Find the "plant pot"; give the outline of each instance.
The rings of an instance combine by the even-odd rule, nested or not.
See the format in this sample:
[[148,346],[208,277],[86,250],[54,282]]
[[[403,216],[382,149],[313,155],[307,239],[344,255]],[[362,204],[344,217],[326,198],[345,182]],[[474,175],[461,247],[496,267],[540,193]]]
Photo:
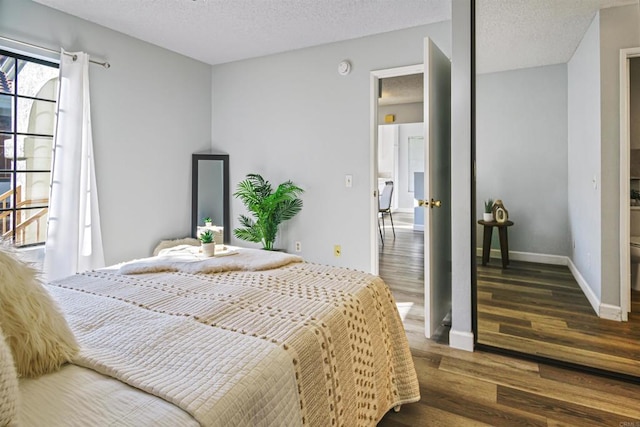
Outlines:
[[207,227],[211,227],[212,226],[212,222],[205,222],[205,226]]
[[215,254],[215,242],[211,242],[213,243],[202,243],[201,246],[203,254],[208,257],[213,257]]
[[494,221],[493,214],[491,213],[483,213],[483,220],[486,222],[490,222]]

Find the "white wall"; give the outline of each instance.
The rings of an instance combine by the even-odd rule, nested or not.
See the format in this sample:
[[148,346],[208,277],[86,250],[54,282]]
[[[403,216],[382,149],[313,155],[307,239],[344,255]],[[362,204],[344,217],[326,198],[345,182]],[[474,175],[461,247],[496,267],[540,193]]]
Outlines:
[[[502,200],[515,224],[509,231],[509,249],[513,251],[564,256],[569,254],[569,234],[567,204],[567,68],[565,64],[555,65],[478,75],[476,79],[476,138],[476,218],[481,219],[484,208],[483,201],[489,198]],[[480,245],[482,234],[481,226],[477,233]]]
[[473,351],[474,341],[472,325],[472,290],[471,285],[475,267],[475,250],[472,231],[474,218],[471,201],[473,196],[471,171],[472,159],[472,91],[471,82],[474,77],[472,73],[471,48],[471,0],[452,0],[452,60],[451,139],[451,165],[452,175],[451,179],[452,195],[451,201],[452,241],[452,324],[450,334],[450,346]]
[[619,188],[620,110],[619,97],[620,93],[619,72],[619,49],[640,46],[640,5],[636,4],[630,6],[602,9],[600,13],[600,41],[601,109],[601,178],[601,225],[600,229],[602,244],[602,290],[601,303],[619,306],[620,299],[619,212]]
[[600,21],[598,13],[591,24],[567,66],[568,72],[568,198],[570,237],[571,243],[570,258],[596,296],[601,298],[601,234],[593,231],[601,229],[600,188],[593,189],[593,177],[601,177],[600,162],[600,137],[601,133],[600,116]]
[[108,70],[96,65],[90,65],[93,134],[105,256],[107,264],[149,255],[160,238],[183,237],[190,233],[191,194],[190,189],[190,153],[210,148],[211,116],[211,70],[210,66],[30,1],[0,0],[0,32],[4,36],[55,49],[61,46],[68,50],[83,50],[98,58],[107,58],[113,67]]
[[384,185],[384,181],[389,180],[394,180],[397,173],[397,154],[398,126],[396,125],[378,125],[378,182],[379,188]]
[[423,112],[424,106],[423,102],[418,102],[414,103],[378,106],[378,124],[385,124],[385,116],[388,114],[393,114],[395,118],[394,124],[411,123],[419,122],[423,121],[424,114]]
[[[370,198],[374,196],[370,183],[372,175],[370,137],[370,71],[423,63],[423,38],[429,35],[444,52],[450,52],[450,22],[435,24],[226,64],[213,67],[213,147],[229,153],[232,190],[247,173],[257,172],[275,184],[290,179],[307,191],[303,194],[304,207],[298,216],[286,223],[277,246],[292,250],[294,241],[301,241],[304,258],[311,261],[371,271],[370,248],[378,242],[371,241],[370,222]],[[232,227],[238,227],[237,215],[245,212],[244,206],[235,198],[231,204]],[[337,73],[337,63],[348,58],[353,65],[352,72],[344,77]],[[353,188],[345,188],[345,174],[353,174]],[[333,255],[333,244],[342,245],[342,256],[338,258]]]
[[[398,165],[398,181],[394,188],[394,192],[397,192],[397,200],[398,208],[406,211],[413,212],[414,204],[414,192],[409,190],[409,179],[414,180],[413,173],[409,174],[409,138],[414,136],[423,137],[424,133],[424,125],[421,123],[408,123],[399,125],[398,141],[399,145],[398,156],[399,154]],[[424,172],[424,168],[420,171]],[[423,159],[422,164],[425,164]]]
[[630,131],[631,149],[640,149],[640,58],[636,57],[630,59]]

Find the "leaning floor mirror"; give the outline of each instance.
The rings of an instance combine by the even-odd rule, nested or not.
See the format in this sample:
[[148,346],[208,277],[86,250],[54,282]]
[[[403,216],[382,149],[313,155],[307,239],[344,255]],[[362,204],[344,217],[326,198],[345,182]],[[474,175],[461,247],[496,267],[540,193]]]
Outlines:
[[223,241],[218,243],[230,243],[230,227],[229,200],[230,196],[229,183],[229,154],[196,153],[192,155],[192,210],[191,235],[196,237],[200,227],[213,227],[218,230]]

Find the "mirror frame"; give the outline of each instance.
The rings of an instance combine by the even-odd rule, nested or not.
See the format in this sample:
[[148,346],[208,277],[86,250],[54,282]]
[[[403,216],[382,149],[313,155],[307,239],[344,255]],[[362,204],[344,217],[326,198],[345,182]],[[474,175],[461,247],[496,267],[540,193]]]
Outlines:
[[223,195],[224,201],[222,226],[224,227],[223,234],[223,240],[226,244],[230,243],[231,230],[230,211],[230,198],[229,175],[229,154],[194,153],[192,156],[192,199],[191,232],[191,237],[196,237],[196,232],[198,224],[197,212],[198,200],[198,166],[200,161],[209,161],[214,160],[223,162]]

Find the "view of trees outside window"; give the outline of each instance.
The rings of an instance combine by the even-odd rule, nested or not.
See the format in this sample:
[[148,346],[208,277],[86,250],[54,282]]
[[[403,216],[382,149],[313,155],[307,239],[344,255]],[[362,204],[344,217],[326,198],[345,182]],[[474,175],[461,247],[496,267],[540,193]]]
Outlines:
[[52,150],[56,106],[58,69],[56,64],[22,56],[0,50],[0,236],[11,241],[17,246],[27,246],[45,243],[46,231]]

